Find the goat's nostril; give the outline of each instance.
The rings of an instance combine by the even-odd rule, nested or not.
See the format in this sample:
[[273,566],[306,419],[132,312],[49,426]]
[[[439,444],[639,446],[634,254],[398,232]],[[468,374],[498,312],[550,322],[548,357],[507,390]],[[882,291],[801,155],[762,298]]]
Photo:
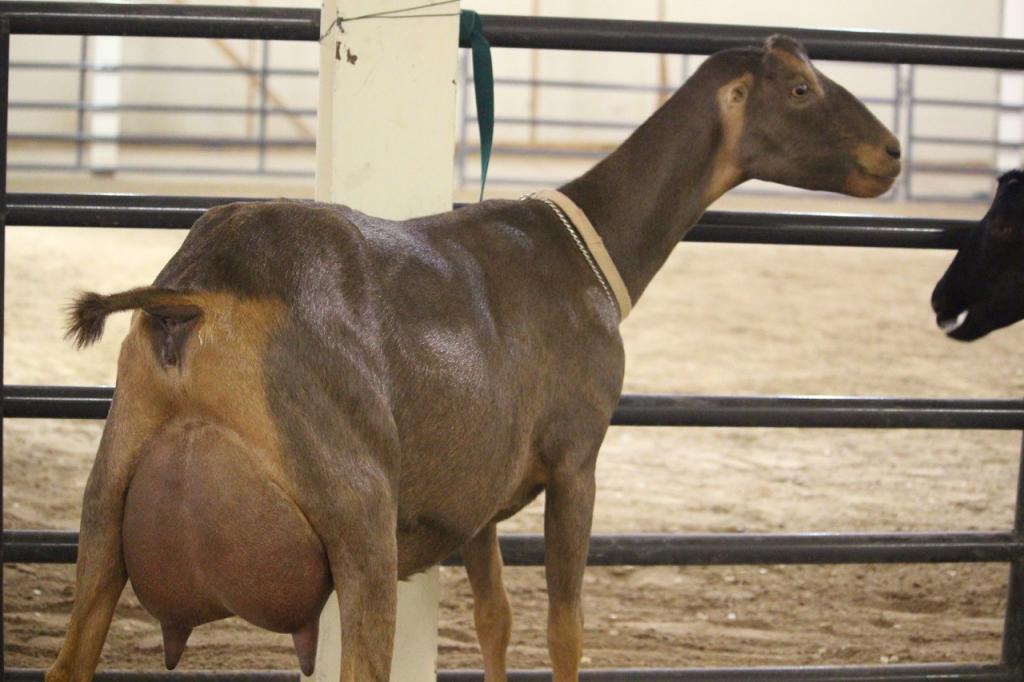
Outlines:
[[898,142],[886,145],[886,153],[893,159],[898,161],[901,157],[901,148]]

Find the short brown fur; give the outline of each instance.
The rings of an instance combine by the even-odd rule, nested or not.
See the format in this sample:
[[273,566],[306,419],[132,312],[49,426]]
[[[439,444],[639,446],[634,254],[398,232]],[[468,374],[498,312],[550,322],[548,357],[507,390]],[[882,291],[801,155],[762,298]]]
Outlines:
[[[91,679],[116,600],[129,577],[168,633],[168,661],[175,660],[190,627],[227,612],[293,632],[304,668],[309,666],[312,606],[332,588],[340,598],[344,682],[381,682],[389,678],[397,582],[461,549],[474,593],[474,614],[488,681],[503,680],[511,620],[494,525],[545,491],[545,569],[550,603],[548,637],[555,682],[576,680],[583,645],[582,584],[595,492],[595,458],[621,391],[624,363],[618,313],[553,212],[541,201],[490,201],[440,215],[392,223],[343,206],[287,201],[223,206],[206,212],[151,287],[111,297],[86,296],[76,308],[73,334],[84,343],[97,338],[106,313],[142,307],[159,325],[137,316],[121,350],[115,398],[85,494],[75,602],[67,637],[47,682]],[[694,76],[621,146],[593,169],[560,189],[589,215],[635,300],[709,203],[735,185],[752,178],[864,195],[884,192],[900,169],[896,140],[855,98],[812,67],[796,41],[775,36],[761,49],[730,50],[708,58]],[[283,525],[266,529],[266,539],[234,552],[234,539],[249,537],[273,517]],[[177,589],[156,588],[172,569],[187,574]],[[277,564],[261,582],[249,574],[269,557]],[[221,574],[250,586],[239,595],[217,581]],[[281,611],[282,599],[304,604],[293,613]],[[175,564],[174,553],[191,558],[188,570]]]

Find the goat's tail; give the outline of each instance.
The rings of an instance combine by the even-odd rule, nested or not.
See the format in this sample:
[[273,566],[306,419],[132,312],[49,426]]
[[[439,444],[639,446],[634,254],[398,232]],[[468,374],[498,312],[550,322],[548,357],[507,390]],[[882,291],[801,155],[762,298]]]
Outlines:
[[97,341],[102,335],[106,318],[111,313],[127,310],[139,309],[169,325],[195,321],[202,313],[202,309],[189,294],[169,289],[154,287],[141,287],[109,295],[103,295],[91,292],[84,292],[77,297],[68,308],[68,330],[65,336],[79,348],[83,348]]

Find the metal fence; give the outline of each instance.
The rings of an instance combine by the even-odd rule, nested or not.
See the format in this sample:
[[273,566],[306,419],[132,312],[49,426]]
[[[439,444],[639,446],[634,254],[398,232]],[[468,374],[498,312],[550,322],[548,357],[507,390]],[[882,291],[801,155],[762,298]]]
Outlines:
[[[51,112],[62,111],[74,113],[74,121],[61,131],[10,130],[8,140],[15,143],[59,143],[66,154],[62,161],[27,159],[9,162],[9,171],[77,171],[267,176],[311,178],[315,101],[287,103],[275,97],[270,86],[285,79],[311,80],[317,76],[316,68],[286,68],[273,65],[271,42],[260,41],[253,61],[244,63],[217,41],[232,65],[199,65],[126,62],[109,64],[90,56],[90,36],[82,35],[78,60],[48,61],[35,59],[11,61],[10,69],[38,73],[75,73],[76,84],[63,99],[52,101],[14,96],[8,106],[13,111]],[[1023,107],[1001,104],[994,95],[991,99],[946,99],[918,95],[914,85],[920,80],[918,64],[880,66],[877,81],[888,81],[889,93],[860,99],[874,108],[902,142],[905,160],[903,178],[887,196],[891,199],[976,200],[975,192],[968,188],[961,194],[929,192],[919,187],[935,176],[993,176],[998,150],[1024,151],[1022,143],[999,141],[994,128],[991,136],[949,136],[921,130],[915,119],[939,108],[961,112],[983,112],[992,118],[1009,112],[1024,115]],[[610,120],[578,114],[561,117],[542,116],[534,112],[525,116],[502,116],[500,111],[495,124],[507,141],[495,145],[490,185],[539,186],[538,178],[503,170],[502,158],[526,157],[532,161],[571,160],[581,164],[601,158],[613,143],[537,143],[536,134],[559,130],[587,131],[592,134],[631,130],[642,121]],[[97,103],[87,96],[90,77],[113,73],[119,74],[190,75],[198,78],[229,75],[249,80],[257,94],[255,103],[208,105],[161,104],[152,102]],[[89,131],[88,116],[131,114],[167,114],[208,115],[244,120],[252,130],[243,135],[147,134],[100,134]],[[230,167],[160,164],[160,156],[147,163],[92,164],[87,153],[93,144],[158,149],[189,147],[242,150],[252,153]],[[644,97],[669,95],[677,86],[613,82],[583,82],[541,78],[497,78],[497,87],[530,88],[536,93],[571,89],[590,93],[629,94]],[[472,77],[464,58],[459,87],[463,94],[456,157],[456,175],[460,187],[476,186],[480,179],[467,161],[479,154],[472,97],[465,96]],[[973,160],[969,163],[922,151],[930,149],[970,149]],[[296,135],[274,135],[269,132],[273,121],[285,118],[295,122]],[[308,152],[308,158],[274,164],[274,153],[297,150]],[[693,55],[679,55],[683,80],[692,71]],[[788,187],[763,189],[739,188],[739,192],[788,191]],[[531,131],[530,142],[512,143],[525,130]]]
[[[53,101],[12,97],[8,106],[11,111],[51,112],[75,112],[73,128],[60,131],[38,132],[13,130],[8,132],[9,142],[40,143],[61,143],[71,152],[65,162],[28,160],[8,163],[8,169],[20,171],[71,171],[245,175],[313,177],[311,154],[308,170],[272,167],[268,160],[272,151],[286,149],[314,150],[316,102],[308,102],[309,106],[291,106],[273,95],[270,85],[272,80],[291,78],[315,81],[319,72],[313,68],[273,67],[271,41],[259,41],[256,63],[248,66],[218,40],[217,45],[234,64],[227,66],[148,63],[106,63],[90,58],[90,36],[82,35],[78,61],[18,60],[10,64],[11,70],[38,73],[73,73],[77,76],[74,97]],[[256,93],[256,103],[240,105],[198,105],[137,102],[99,103],[91,101],[87,94],[91,77],[99,74],[151,74],[160,76],[187,75],[198,78],[207,77],[234,76],[249,80]],[[86,116],[102,114],[170,114],[183,116],[199,114],[240,118],[253,125],[251,133],[230,136],[163,134],[99,134],[88,130]],[[251,167],[218,168],[189,165],[169,167],[159,163],[133,164],[120,161],[112,165],[91,163],[87,151],[96,144],[156,148],[191,147],[252,150],[256,153]],[[300,134],[293,136],[272,136],[269,131],[272,119],[287,118],[297,122]]]
[[[587,680],[961,680],[1024,681],[1024,477],[1019,477],[1014,528],[1001,532],[848,534],[594,535],[589,564],[676,565],[846,563],[1008,562],[1010,575],[1002,654],[999,663],[730,669],[587,670],[581,676]],[[483,29],[493,46],[708,54],[727,47],[759,43],[766,34],[783,31],[800,38],[816,58],[1024,69],[1024,41],[873,33],[617,21],[486,16]],[[612,424],[652,426],[737,426],[1024,430],[1024,400],[624,395]],[[0,8],[0,123],[6,124],[8,32],[317,40],[319,19],[315,11],[181,6],[10,2]],[[773,214],[709,212],[691,234],[693,240],[752,243],[812,244],[878,247],[956,248],[971,225],[964,221],[816,214]],[[0,166],[0,250],[6,225],[92,226],[188,228],[207,206],[231,201],[223,198],[38,194],[6,194],[5,165]],[[5,418],[104,418],[113,389],[96,387],[3,386],[0,410]],[[77,533],[18,529],[3,532],[0,548],[2,562],[73,562],[77,551]],[[257,673],[102,673],[98,680],[297,680],[297,673],[272,671]],[[542,565],[541,539],[536,536],[511,536],[500,539],[508,565]],[[5,680],[41,680],[42,670],[5,670]],[[479,671],[441,671],[438,680],[481,680]],[[547,679],[544,671],[513,671],[510,680]]]

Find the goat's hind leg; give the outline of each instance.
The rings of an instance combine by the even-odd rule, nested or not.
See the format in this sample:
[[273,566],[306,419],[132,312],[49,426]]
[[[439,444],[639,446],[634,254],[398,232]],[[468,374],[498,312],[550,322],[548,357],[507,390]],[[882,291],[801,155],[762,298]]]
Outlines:
[[484,662],[485,678],[486,682],[506,682],[506,656],[511,630],[511,612],[507,595],[502,579],[503,564],[496,532],[496,524],[491,523],[483,529],[464,546],[462,554],[473,593],[474,603],[474,622]]
[[[359,454],[360,448],[350,447],[350,454],[339,456],[326,449],[313,447],[304,452],[303,466],[292,469],[292,479],[297,489],[302,491],[299,505],[324,546],[340,611],[341,682],[389,682],[396,620],[398,569],[397,532],[397,504],[387,475],[372,456]],[[317,679],[324,678],[324,670],[318,670]],[[357,439],[346,437],[351,443]]]
[[116,605],[127,579],[123,558],[121,528],[124,500],[137,447],[132,438],[122,436],[118,431],[117,404],[115,399],[84,494],[76,574],[75,596],[66,636],[56,661],[45,675],[46,682],[88,682],[93,677]]
[[339,605],[341,625],[341,682],[387,682],[389,678],[396,621],[397,595],[397,561],[396,514],[389,495],[370,494],[365,504],[345,505],[342,511],[352,514],[349,518],[359,519],[359,523],[338,524],[335,534],[325,541]]

